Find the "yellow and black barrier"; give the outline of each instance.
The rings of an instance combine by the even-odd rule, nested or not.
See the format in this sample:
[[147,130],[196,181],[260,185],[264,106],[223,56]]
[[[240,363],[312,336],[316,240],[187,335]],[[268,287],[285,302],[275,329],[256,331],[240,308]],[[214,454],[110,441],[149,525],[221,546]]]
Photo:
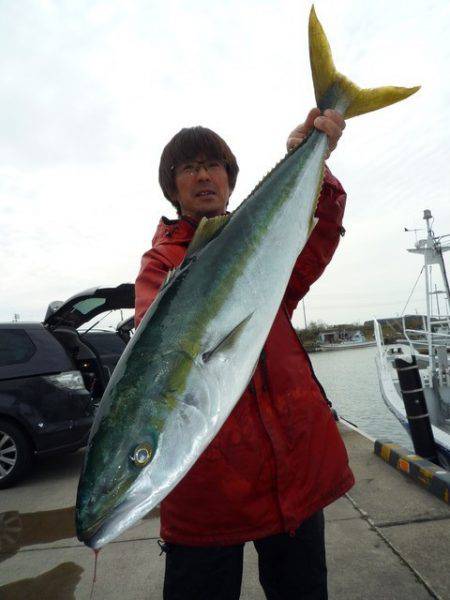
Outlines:
[[375,440],[374,447],[374,453],[379,456],[386,462],[398,470],[405,474],[425,488],[434,495],[448,504],[450,504],[450,472],[399,445],[386,440]]

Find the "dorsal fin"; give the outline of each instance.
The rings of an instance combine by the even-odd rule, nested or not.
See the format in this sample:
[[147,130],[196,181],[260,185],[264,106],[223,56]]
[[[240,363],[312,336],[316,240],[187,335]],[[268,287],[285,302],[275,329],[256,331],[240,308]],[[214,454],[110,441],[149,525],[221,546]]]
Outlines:
[[199,224],[195,233],[187,249],[186,257],[188,257],[202,248],[222,230],[228,222],[231,216],[230,214],[209,218],[203,217]]

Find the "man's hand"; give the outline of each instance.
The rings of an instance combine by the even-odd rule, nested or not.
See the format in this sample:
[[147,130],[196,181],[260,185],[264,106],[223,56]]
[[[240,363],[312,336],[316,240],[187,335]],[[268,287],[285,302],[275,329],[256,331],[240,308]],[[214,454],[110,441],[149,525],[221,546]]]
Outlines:
[[330,156],[331,152],[335,149],[345,127],[345,121],[340,113],[331,109],[324,110],[323,116],[318,108],[314,108],[309,113],[304,123],[297,126],[290,134],[287,141],[287,147],[288,151],[293,149],[298,146],[309,133],[313,127],[325,133],[328,137],[328,151],[326,158]]

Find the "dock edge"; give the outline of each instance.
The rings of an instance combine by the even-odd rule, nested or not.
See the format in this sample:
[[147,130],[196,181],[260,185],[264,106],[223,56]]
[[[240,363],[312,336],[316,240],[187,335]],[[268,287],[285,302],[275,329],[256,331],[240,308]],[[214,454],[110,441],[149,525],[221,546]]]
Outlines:
[[415,454],[398,444],[393,443],[386,439],[377,439],[374,443],[374,453],[387,463],[392,466],[397,470],[408,476],[431,493],[446,503],[450,505],[450,472]]

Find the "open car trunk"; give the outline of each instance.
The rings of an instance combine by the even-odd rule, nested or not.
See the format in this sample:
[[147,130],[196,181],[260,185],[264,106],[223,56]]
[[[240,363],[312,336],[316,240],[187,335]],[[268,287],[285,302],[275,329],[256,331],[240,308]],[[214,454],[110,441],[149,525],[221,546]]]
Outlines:
[[86,388],[90,391],[94,401],[100,399],[112,373],[126,345],[125,341],[118,332],[107,332],[89,331],[84,333],[77,331],[79,327],[104,313],[114,310],[134,308],[134,284],[125,283],[113,288],[93,288],[72,296],[65,302],[52,302],[49,306],[43,324],[61,344],[83,376]]

